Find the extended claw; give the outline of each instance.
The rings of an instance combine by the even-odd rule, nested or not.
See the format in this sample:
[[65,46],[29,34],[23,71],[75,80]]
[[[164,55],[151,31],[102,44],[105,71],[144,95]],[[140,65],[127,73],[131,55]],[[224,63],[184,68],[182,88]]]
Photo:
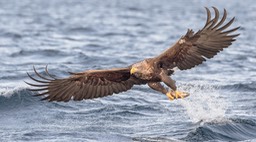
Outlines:
[[180,98],[184,98],[189,96],[189,93],[185,92],[177,91],[172,91],[172,90],[168,92],[167,91],[166,96],[171,100],[177,99]]
[[177,91],[174,92],[176,100],[178,98],[184,98],[183,92]]
[[166,95],[169,99],[170,100],[174,100],[175,99],[173,95],[171,94],[174,92],[170,91],[166,93]]

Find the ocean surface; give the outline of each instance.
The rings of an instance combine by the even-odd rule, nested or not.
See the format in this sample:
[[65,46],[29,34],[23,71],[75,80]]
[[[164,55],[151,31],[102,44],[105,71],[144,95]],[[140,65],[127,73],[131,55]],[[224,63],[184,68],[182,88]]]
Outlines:
[[[75,141],[100,142],[128,142],[133,141],[137,142],[202,141],[256,141],[256,25],[256,0],[216,0],[212,1],[204,0],[182,0],[178,1],[162,0],[153,1],[145,0],[87,0],[83,1],[75,0],[0,0],[0,7],[0,142],[14,141],[65,142]],[[203,27],[207,16],[204,7],[216,6],[223,14],[223,8],[227,9],[229,20],[235,15],[236,19],[232,27],[241,26],[237,33],[241,34],[231,46],[210,60],[190,70],[176,72],[172,77],[177,81],[178,89],[186,91],[191,94],[188,98],[171,101],[165,96],[145,86],[135,86],[132,90],[111,96],[92,100],[85,100],[78,102],[71,101],[66,103],[40,101],[41,97],[33,97],[33,93],[27,90],[30,87],[23,82],[30,81],[25,72],[33,73],[33,64],[41,73],[48,64],[49,72],[59,77],[67,77],[68,71],[77,72],[92,69],[101,69],[127,66],[142,59],[156,56],[169,47],[191,28],[196,31]]]

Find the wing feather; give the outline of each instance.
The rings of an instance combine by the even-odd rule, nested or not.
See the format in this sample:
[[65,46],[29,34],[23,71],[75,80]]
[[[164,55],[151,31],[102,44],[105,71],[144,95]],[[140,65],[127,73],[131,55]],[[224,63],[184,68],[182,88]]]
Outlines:
[[131,89],[134,84],[141,84],[139,80],[130,75],[130,68],[120,68],[108,70],[91,70],[79,73],[72,73],[70,77],[62,79],[56,79],[53,75],[49,74],[47,67],[46,66],[45,72],[46,76],[40,75],[34,67],[34,71],[37,77],[32,77],[29,73],[28,76],[37,84],[26,82],[26,83],[34,88],[29,90],[39,92],[35,96],[40,96],[47,95],[41,100],[56,101],[62,101],[66,102],[72,99],[78,101],[85,99],[91,99],[111,95],[114,93],[119,93]]
[[93,86],[91,85],[89,85],[88,90],[87,97],[84,99],[92,99],[94,94],[93,93]]
[[213,7],[215,16],[212,20],[211,15],[210,9],[206,8],[207,16],[206,24],[202,29],[195,33],[189,29],[185,35],[180,39],[170,48],[158,56],[154,58],[157,63],[161,63],[162,67],[166,69],[172,69],[176,67],[182,70],[190,69],[202,63],[208,59],[212,58],[219,52],[231,45],[232,43],[239,34],[231,34],[239,29],[239,27],[228,29],[232,24],[236,18],[233,18],[225,24],[223,25],[227,17],[227,13],[225,9],[222,17],[219,22],[219,12],[217,8]]

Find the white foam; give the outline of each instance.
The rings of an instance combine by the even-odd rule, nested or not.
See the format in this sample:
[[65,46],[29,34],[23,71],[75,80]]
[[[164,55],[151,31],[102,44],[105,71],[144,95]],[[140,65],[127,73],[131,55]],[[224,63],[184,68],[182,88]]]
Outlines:
[[19,92],[18,91],[23,89],[27,87],[26,86],[22,84],[18,84],[20,83],[16,84],[16,87],[11,87],[1,86],[0,89],[0,96],[9,97],[11,97],[15,92]]
[[221,96],[221,93],[215,84],[215,87],[207,82],[199,81],[195,81],[197,82],[191,82],[188,84],[181,85],[180,90],[182,90],[186,91],[190,93],[190,96],[184,99],[181,99],[180,103],[185,109],[187,114],[193,123],[194,122],[201,122],[199,121],[207,122],[226,121],[225,114],[228,107],[228,101],[226,101],[224,97]]

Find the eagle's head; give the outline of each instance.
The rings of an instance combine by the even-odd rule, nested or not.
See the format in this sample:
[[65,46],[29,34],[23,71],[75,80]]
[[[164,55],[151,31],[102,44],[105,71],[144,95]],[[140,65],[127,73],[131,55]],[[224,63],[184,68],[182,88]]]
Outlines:
[[154,66],[151,62],[151,59],[148,59],[144,60],[140,62],[133,64],[130,70],[130,74],[135,76],[137,78],[144,80],[151,80],[154,75]]

